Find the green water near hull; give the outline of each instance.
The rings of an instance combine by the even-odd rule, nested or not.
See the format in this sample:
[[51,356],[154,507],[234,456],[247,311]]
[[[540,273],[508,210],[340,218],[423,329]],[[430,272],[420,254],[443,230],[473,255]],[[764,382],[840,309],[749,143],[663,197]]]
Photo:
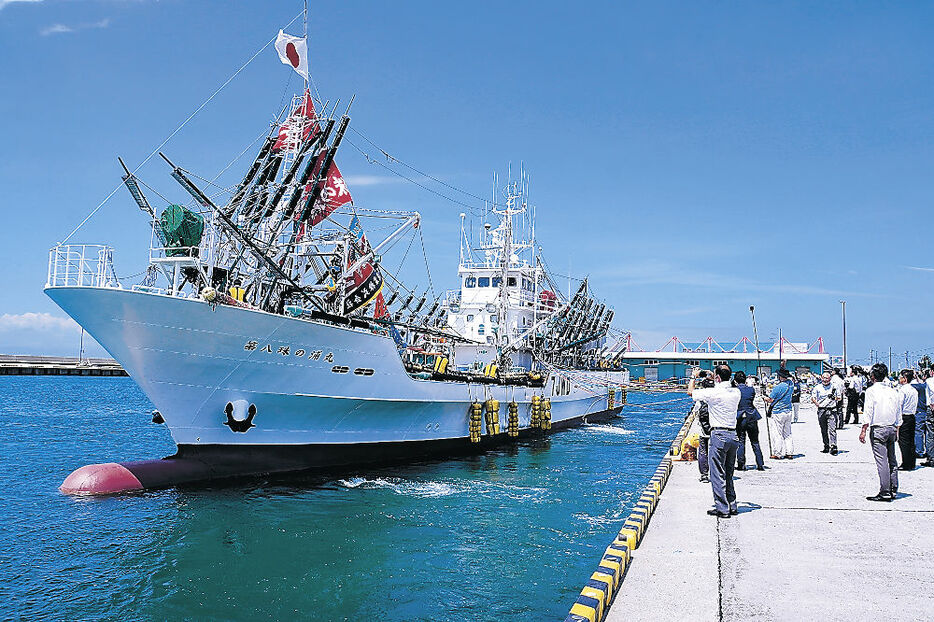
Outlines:
[[[290,476],[104,498],[69,498],[56,490],[70,470],[87,463],[147,458],[173,452],[166,428],[148,423],[150,403],[129,378],[0,378],[0,462],[8,480],[0,493],[5,519],[0,527],[0,611],[1,617],[133,620],[196,619],[507,620],[562,619],[631,505],[664,454],[686,410],[686,400],[651,408],[633,407],[611,425],[590,426],[473,457],[380,469],[365,469],[330,477]],[[669,400],[677,396],[630,394],[630,403]]]

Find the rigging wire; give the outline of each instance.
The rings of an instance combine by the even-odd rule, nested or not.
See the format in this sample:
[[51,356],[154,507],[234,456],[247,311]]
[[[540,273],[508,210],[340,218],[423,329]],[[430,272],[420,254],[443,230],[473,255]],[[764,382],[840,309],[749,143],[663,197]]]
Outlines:
[[443,199],[466,208],[475,216],[481,217],[482,213],[479,208],[448,196],[427,186],[384,164],[377,159],[373,158],[356,144],[345,136],[344,141],[351,145],[365,157],[369,163],[378,165],[387,171],[429,192]]
[[415,238],[414,233],[410,239],[409,243],[396,271],[397,272],[401,271]]
[[[350,127],[350,129],[368,143],[381,152],[388,161],[397,163],[409,169],[414,172],[454,191],[475,199],[485,204],[489,203],[488,199],[482,197],[452,185],[434,176],[424,172],[396,157],[390,154],[379,146],[372,140],[354,127]],[[493,207],[506,207],[505,205],[493,203]]]
[[431,293],[432,297],[436,299],[437,297],[435,293],[428,260],[423,237],[421,227],[419,227],[418,232],[422,251],[429,283],[429,290]]
[[[236,77],[271,44],[275,42],[277,37],[273,37],[255,53],[220,86],[190,115],[174,130],[138,165],[130,172],[133,176],[151,159],[183,128]],[[100,210],[124,184],[123,180],[91,211],[86,218],[59,243],[64,244]],[[301,17],[304,13],[300,13],[284,27],[289,26]]]

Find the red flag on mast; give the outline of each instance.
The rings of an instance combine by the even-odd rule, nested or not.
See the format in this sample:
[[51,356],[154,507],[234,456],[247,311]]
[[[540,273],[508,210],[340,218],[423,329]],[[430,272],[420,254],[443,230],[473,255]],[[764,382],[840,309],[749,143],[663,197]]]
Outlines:
[[[320,131],[313,100],[306,89],[304,100],[289,116],[279,129],[278,137],[272,148],[275,153],[289,146],[293,146],[289,142],[303,143],[316,137]],[[300,141],[297,135],[300,130],[301,136]]]
[[[318,199],[312,208],[308,220],[308,224],[313,227],[325,219],[338,208],[352,202],[352,197],[338,168],[336,162],[332,162],[327,175],[322,181],[324,185]],[[326,154],[324,149],[318,156],[312,177],[317,177]],[[307,201],[312,193],[314,184],[312,182],[306,185],[303,200]]]

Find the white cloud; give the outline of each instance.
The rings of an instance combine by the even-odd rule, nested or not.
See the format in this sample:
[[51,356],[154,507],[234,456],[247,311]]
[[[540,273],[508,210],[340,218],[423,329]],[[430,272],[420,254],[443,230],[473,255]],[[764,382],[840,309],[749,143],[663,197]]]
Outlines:
[[805,295],[869,297],[873,298],[886,296],[865,292],[844,291],[832,288],[826,288],[791,282],[780,282],[772,283],[759,281],[751,278],[729,274],[720,274],[693,269],[689,270],[682,266],[656,260],[646,260],[639,263],[633,263],[600,272],[608,278],[626,286],[650,285],[702,286],[706,288],[741,291],[753,291]]
[[29,312],[20,314],[6,314],[0,315],[0,331],[19,331],[28,330],[44,332],[71,332],[79,330],[78,324],[70,318],[57,316],[44,312],[40,313]]
[[91,23],[77,24],[72,26],[59,23],[54,24],[39,31],[42,36],[48,36],[53,34],[70,33],[82,30],[107,28],[110,24],[110,18],[105,18],[99,21]]
[[18,3],[37,3],[43,0],[0,0],[0,10],[11,4]]
[[356,186],[369,186],[400,183],[406,181],[400,177],[390,176],[366,175],[349,175],[344,178],[349,187]]
[[934,272],[934,268],[928,267],[906,266],[904,266],[908,269],[917,271],[928,272]]

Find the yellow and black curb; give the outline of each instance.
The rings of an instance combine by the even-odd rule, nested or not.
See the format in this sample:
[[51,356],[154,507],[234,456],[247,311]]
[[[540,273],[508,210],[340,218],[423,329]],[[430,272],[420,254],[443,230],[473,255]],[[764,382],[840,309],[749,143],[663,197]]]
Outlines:
[[687,436],[692,426],[695,416],[695,412],[692,410],[686,418],[684,423],[672,443],[670,451],[670,456],[675,456],[680,455],[682,445],[684,440]]
[[632,553],[640,544],[672,470],[672,456],[680,453],[681,444],[691,427],[694,418],[692,413],[686,419],[671,447],[671,454],[663,459],[643,491],[638,501],[611,544],[605,551],[596,570],[590,577],[567,616],[564,622],[602,622],[621,585],[632,558]]

